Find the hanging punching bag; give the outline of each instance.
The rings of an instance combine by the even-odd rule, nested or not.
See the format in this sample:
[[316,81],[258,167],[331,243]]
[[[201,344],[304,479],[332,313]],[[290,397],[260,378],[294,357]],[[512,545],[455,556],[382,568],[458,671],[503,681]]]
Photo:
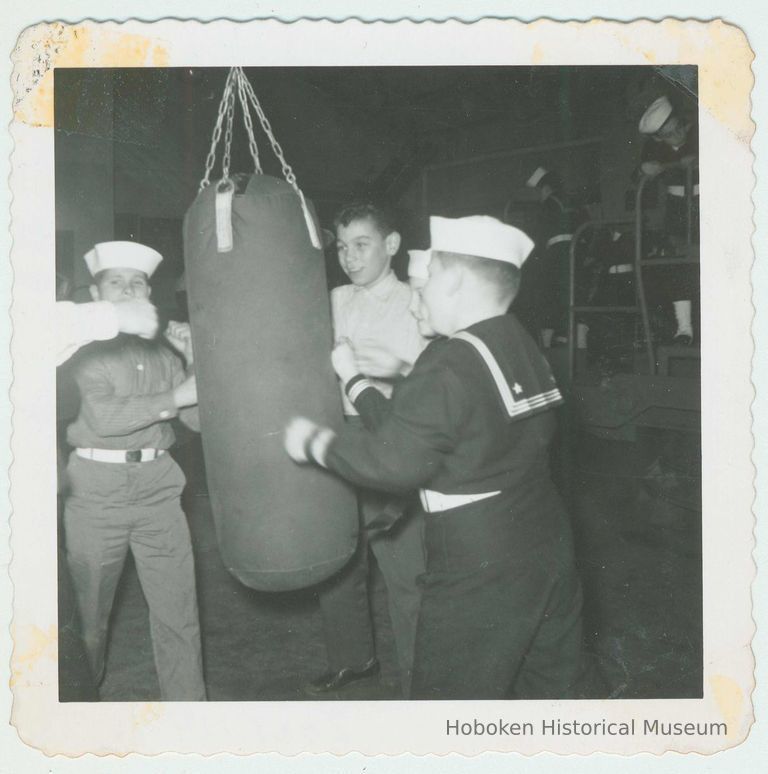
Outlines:
[[356,549],[358,521],[355,494],[346,484],[316,466],[296,466],[283,450],[283,430],[290,418],[301,412],[324,425],[338,427],[342,421],[340,396],[330,361],[332,335],[323,254],[311,242],[303,203],[294,187],[282,180],[259,174],[252,175],[244,191],[230,198],[229,220],[220,218],[217,239],[216,186],[203,187],[187,213],[184,224],[185,269],[194,348],[202,437],[210,497],[220,551],[227,569],[244,584],[258,590],[283,591],[315,584],[342,567]]

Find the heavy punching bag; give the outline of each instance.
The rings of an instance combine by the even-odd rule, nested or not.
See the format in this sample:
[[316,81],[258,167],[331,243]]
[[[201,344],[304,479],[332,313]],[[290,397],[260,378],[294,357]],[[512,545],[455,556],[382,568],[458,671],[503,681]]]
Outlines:
[[299,413],[334,428],[343,422],[338,386],[329,360],[332,336],[323,252],[312,243],[316,227],[304,197],[293,183],[260,174],[251,176],[242,192],[235,193],[226,166],[223,186],[202,186],[184,221],[185,270],[195,356],[202,438],[211,504],[221,556],[230,572],[245,585],[258,590],[283,591],[312,585],[330,576],[347,562],[357,546],[357,503],[352,488],[320,468],[296,465],[283,450],[283,431],[289,419]]

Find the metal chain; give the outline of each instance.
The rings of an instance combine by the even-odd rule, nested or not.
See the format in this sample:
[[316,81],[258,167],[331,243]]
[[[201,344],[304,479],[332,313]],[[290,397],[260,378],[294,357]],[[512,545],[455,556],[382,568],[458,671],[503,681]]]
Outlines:
[[211,145],[206,159],[205,172],[204,177],[200,183],[199,188],[201,190],[210,185],[210,176],[215,162],[216,148],[221,137],[222,125],[224,116],[227,111],[229,102],[229,96],[232,91],[234,80],[234,68],[232,68],[229,73],[226,81],[224,91],[219,105],[217,119],[213,133]]
[[258,147],[255,139],[253,125],[245,89],[244,81],[248,81],[241,68],[237,68],[238,72],[237,77],[237,81],[238,93],[243,113],[244,120],[248,137],[249,149],[254,163],[254,167],[256,174],[264,174],[260,163]]
[[299,190],[295,176],[290,166],[285,159],[282,149],[275,136],[270,123],[265,114],[251,84],[242,72],[242,78],[247,92],[251,102],[259,118],[262,128],[267,136],[274,152],[281,164],[283,174],[287,182],[299,193]]
[[233,131],[235,103],[235,95],[234,88],[230,90],[226,115],[227,119],[224,146],[224,152],[222,164],[222,181],[229,180],[229,171],[231,159],[231,147]]
[[[250,82],[241,67],[232,67],[229,72],[219,106],[216,124],[213,133],[210,149],[206,159],[205,174],[200,184],[200,190],[210,185],[210,177],[215,163],[216,149],[220,140],[225,116],[227,120],[224,143],[223,172],[223,179],[228,180],[231,160],[231,149],[234,121],[235,102],[238,96],[243,109],[244,119],[248,136],[249,150],[253,159],[256,173],[262,174],[258,148],[254,135],[253,124],[247,102],[250,101],[259,119],[261,125],[281,166],[284,178],[299,195],[305,207],[304,198],[298,186],[295,174],[286,160],[282,149],[274,134],[270,123]],[[237,95],[234,93],[237,86]]]

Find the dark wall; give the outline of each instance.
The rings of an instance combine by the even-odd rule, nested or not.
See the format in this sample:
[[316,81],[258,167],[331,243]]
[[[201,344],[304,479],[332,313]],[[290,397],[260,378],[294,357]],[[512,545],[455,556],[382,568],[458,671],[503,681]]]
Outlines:
[[[640,149],[636,125],[643,107],[662,89],[681,92],[695,105],[695,70],[664,71],[655,68],[553,67],[435,67],[431,68],[250,68],[246,71],[303,190],[314,200],[321,220],[327,226],[339,204],[352,197],[378,195],[398,203],[406,213],[405,237],[413,241],[430,206],[458,214],[470,210],[500,214],[510,200],[523,209],[531,196],[523,184],[538,163],[556,166],[570,189],[591,206],[596,216],[622,217]],[[175,276],[181,266],[181,222],[202,177],[227,69],[138,69],[60,70],[55,71],[57,229],[71,234],[69,242],[76,285],[88,281],[81,256],[96,242],[117,237],[142,239],[167,255],[159,280]],[[238,107],[232,149],[232,171],[252,171],[253,165]],[[269,143],[256,123],[256,139],[265,173],[282,174]],[[221,177],[221,145],[212,178]]]

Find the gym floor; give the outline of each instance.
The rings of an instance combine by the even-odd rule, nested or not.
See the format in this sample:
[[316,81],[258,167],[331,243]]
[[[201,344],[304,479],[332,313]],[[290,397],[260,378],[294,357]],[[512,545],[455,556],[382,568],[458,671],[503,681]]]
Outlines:
[[[585,435],[580,442],[576,459],[582,461],[572,474],[572,508],[578,560],[585,592],[585,628],[588,649],[602,676],[601,696],[617,698],[695,697],[701,695],[702,665],[701,592],[701,515],[694,492],[698,491],[697,461],[670,483],[670,473],[649,482],[648,469],[666,442],[660,435],[638,443],[598,440]],[[184,499],[195,550],[199,604],[209,701],[305,700],[301,685],[327,669],[320,616],[313,592],[261,593],[246,588],[229,575],[219,557],[208,498],[205,489],[199,440],[187,440],[176,454],[190,481]],[[99,691],[104,701],[152,701],[160,699],[148,627],[148,610],[130,557],[117,594],[111,623],[106,675]],[[374,568],[371,595],[378,654],[382,667],[381,678],[359,682],[325,699],[400,699],[393,640],[386,610],[386,592],[380,576]]]

